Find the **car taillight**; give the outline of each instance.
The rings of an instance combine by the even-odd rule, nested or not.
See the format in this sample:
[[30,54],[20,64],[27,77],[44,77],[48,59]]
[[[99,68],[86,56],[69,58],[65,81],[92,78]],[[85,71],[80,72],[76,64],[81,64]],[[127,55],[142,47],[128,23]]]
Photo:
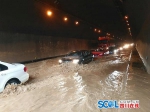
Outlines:
[[24,72],[26,72],[27,71],[27,67],[24,67]]

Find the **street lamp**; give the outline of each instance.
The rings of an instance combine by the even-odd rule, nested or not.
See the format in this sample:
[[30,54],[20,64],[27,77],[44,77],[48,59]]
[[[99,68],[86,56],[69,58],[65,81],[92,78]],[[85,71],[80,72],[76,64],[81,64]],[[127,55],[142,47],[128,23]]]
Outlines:
[[74,23],[77,25],[80,23],[77,21]]
[[125,16],[125,19],[128,19],[128,16]]
[[52,11],[48,10],[47,13],[48,16],[51,16],[52,15]]
[[69,19],[66,17],[64,17],[64,21],[67,21]]
[[98,30],[99,33],[102,31]]

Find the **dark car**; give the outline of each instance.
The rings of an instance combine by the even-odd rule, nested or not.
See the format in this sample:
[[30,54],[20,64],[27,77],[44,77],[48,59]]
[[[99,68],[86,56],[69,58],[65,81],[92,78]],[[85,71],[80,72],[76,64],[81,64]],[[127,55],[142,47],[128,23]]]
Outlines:
[[109,54],[114,54],[114,52],[115,48],[113,47],[109,47]]
[[59,60],[60,65],[62,63],[64,63],[71,62],[75,64],[85,64],[91,62],[93,60],[93,56],[91,52],[87,50],[82,50],[78,51],[72,51],[66,55],[66,56]]
[[118,51],[117,47],[110,47],[109,50],[109,54],[116,54]]

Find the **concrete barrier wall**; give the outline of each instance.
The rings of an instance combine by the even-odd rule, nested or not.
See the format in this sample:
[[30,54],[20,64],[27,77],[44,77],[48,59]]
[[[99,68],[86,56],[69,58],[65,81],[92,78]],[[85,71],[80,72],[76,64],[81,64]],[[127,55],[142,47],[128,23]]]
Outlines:
[[133,36],[133,40],[134,39],[136,44],[136,48],[146,68],[148,73],[150,74],[150,6],[149,8],[150,4],[150,0],[138,0],[140,1],[134,0],[126,0],[124,1],[127,14],[129,17],[129,23],[131,27],[131,32]]
[[148,73],[150,74],[150,15],[149,15],[146,20],[137,38],[136,43],[136,47],[143,62],[146,68]]
[[78,39],[72,38],[54,37],[46,36],[32,35],[24,34],[20,34],[6,33],[0,32],[0,59],[1,61],[12,62],[17,62],[28,61],[32,60],[45,58],[50,57],[52,57],[65,54],[70,51],[72,50],[89,49],[89,40]]
[[150,44],[142,42],[143,41],[139,40],[135,43],[137,43],[137,47],[136,47],[139,54],[146,68],[148,73],[150,74]]

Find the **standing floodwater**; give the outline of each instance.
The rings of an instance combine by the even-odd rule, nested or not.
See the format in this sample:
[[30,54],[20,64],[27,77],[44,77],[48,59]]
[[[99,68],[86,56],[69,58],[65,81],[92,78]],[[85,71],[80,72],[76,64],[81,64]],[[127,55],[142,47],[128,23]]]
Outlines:
[[[125,88],[126,82],[125,82],[127,74],[126,73],[128,62],[129,55],[129,51],[128,54],[121,57],[116,55],[109,56],[98,59],[88,64],[82,65],[65,64],[61,65],[58,64],[58,59],[49,60],[28,64],[27,64],[29,75],[30,73],[30,78],[29,82],[24,85],[22,85],[15,87],[11,87],[5,90],[4,93],[0,94],[1,99],[0,100],[0,112],[106,112],[127,111],[129,110],[105,109],[99,109],[97,102],[100,100],[122,100],[127,98],[132,99],[143,100],[133,94],[137,93],[131,90],[135,88],[131,86]],[[128,95],[128,93],[132,94],[134,95]],[[148,83],[145,83],[146,86]],[[128,80],[130,79],[128,76]],[[148,81],[148,79],[144,79]]]

